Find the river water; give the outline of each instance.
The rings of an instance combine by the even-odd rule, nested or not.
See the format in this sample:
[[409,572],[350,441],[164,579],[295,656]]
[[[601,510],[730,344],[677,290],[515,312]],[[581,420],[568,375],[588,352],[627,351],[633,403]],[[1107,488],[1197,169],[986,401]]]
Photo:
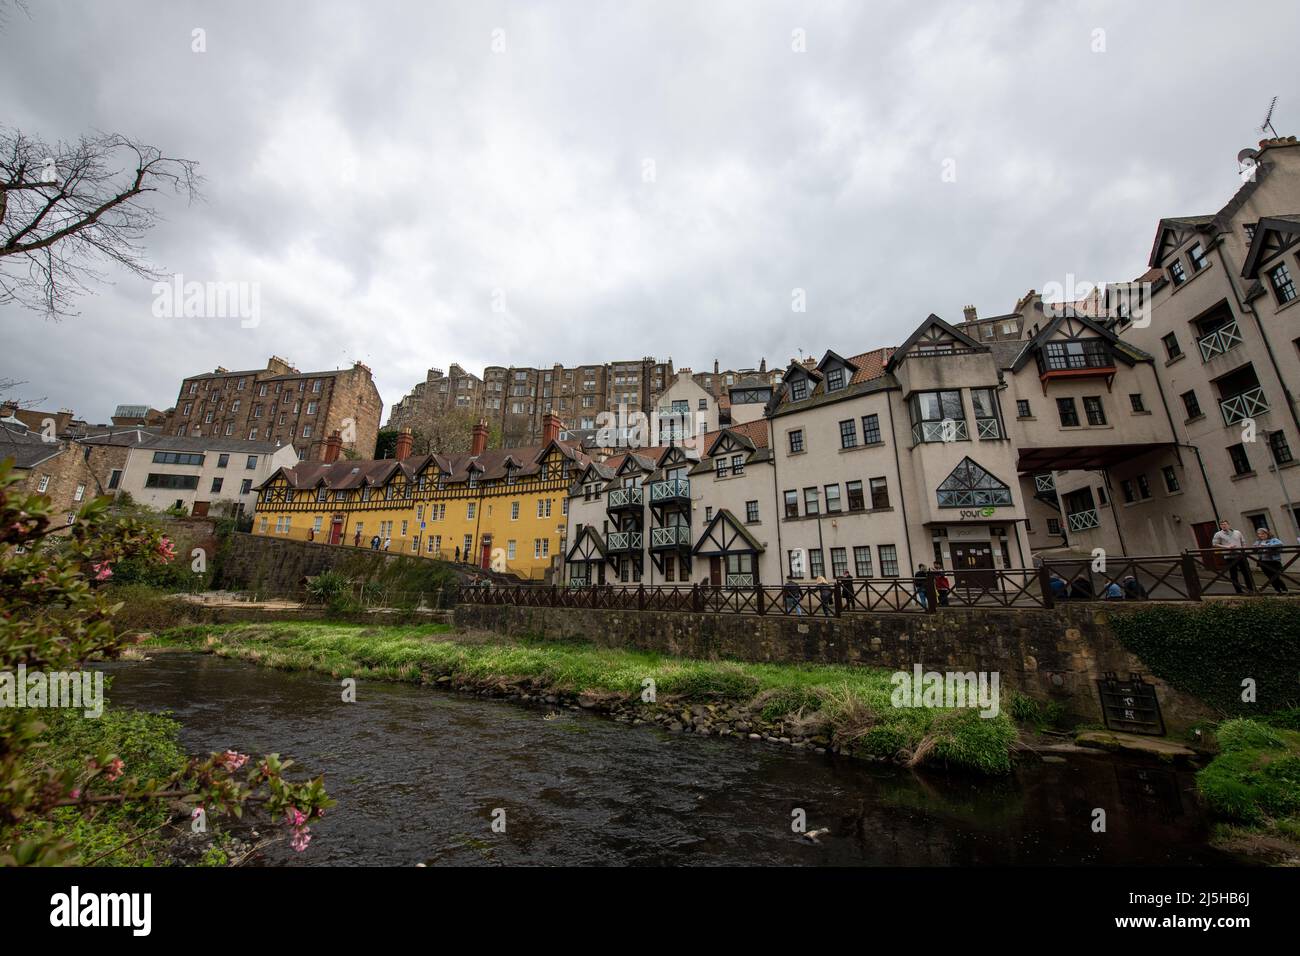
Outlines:
[[[323,775],[337,806],[312,828],[314,840],[301,855],[281,843],[268,848],[259,861],[266,865],[563,864],[726,865],[1217,864],[1232,861],[1206,845],[1207,824],[1196,804],[1192,773],[1098,756],[1029,765],[1004,780],[882,767],[790,750],[780,745],[670,734],[652,725],[633,726],[570,710],[548,720],[544,710],[411,685],[361,681],[356,703],[342,703],[340,683],[320,674],[281,672],[206,655],[164,652],[147,661],[109,663],[112,705],[172,711],[183,725],[182,742],[192,754],[232,748],[249,754],[276,751],[296,759],[298,772]],[[804,810],[808,829],[830,828],[815,845],[792,833],[792,811]],[[1106,833],[1092,831],[1096,808],[1106,810]],[[504,809],[505,833],[492,832],[493,810]]]

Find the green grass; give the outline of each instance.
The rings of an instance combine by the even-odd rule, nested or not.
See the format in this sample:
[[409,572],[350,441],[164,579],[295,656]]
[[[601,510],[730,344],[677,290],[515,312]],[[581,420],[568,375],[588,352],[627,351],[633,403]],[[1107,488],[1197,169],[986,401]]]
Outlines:
[[[183,766],[186,758],[178,742],[179,723],[167,716],[107,706],[99,718],[87,718],[78,710],[47,710],[41,717],[48,727],[40,739],[40,746],[30,751],[23,764],[28,774],[42,774],[47,770],[80,770],[89,755],[104,752],[116,753],[124,762],[126,772],[148,779],[163,779]],[[4,836],[5,842],[18,843],[42,833],[69,840],[76,846],[76,857],[69,862],[107,866],[149,866],[161,861],[156,857],[164,851],[171,835],[164,830],[141,837],[160,825],[171,815],[171,809],[160,803],[132,803],[101,808],[88,820],[79,809],[68,807],[55,809],[48,820],[20,824]]]
[[1219,816],[1245,823],[1270,827],[1278,825],[1294,830],[1300,823],[1300,732],[1272,727],[1254,720],[1234,719],[1221,724],[1216,733],[1221,751],[1211,764],[1198,774],[1198,786],[1211,809]]
[[1007,773],[1016,730],[1005,712],[987,720],[970,711],[892,707],[890,671],[834,665],[767,664],[685,659],[640,650],[602,648],[594,645],[523,640],[480,643],[452,640],[449,625],[372,626],[322,622],[284,622],[243,625],[205,625],[172,630],[154,637],[154,643],[208,651],[277,668],[320,671],[334,676],[424,682],[447,676],[455,682],[485,685],[529,681],[536,687],[572,694],[591,692],[639,699],[646,678],[653,678],[660,704],[676,701],[745,704],[764,721],[798,720],[811,729],[824,726],[827,736],[857,752],[888,758],[951,764],[988,773]]

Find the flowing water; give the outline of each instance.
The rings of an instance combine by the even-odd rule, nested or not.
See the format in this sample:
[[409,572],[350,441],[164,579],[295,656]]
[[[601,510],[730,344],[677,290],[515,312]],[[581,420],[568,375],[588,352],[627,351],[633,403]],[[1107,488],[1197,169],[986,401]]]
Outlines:
[[[267,865],[559,864],[730,865],[1210,864],[1232,862],[1206,845],[1207,825],[1195,802],[1193,774],[1101,756],[1027,765],[1006,779],[885,768],[764,743],[670,734],[652,725],[632,726],[568,709],[549,719],[545,710],[405,684],[359,682],[357,703],[342,703],[340,683],[319,674],[282,672],[205,655],[161,652],[149,661],[108,663],[112,705],[172,711],[183,725],[182,742],[192,754],[231,748],[247,753],[277,752],[295,758],[298,772],[323,775],[338,806],[312,827],[314,840],[304,854],[275,843],[260,860]],[[816,845],[791,832],[792,812],[803,809],[809,829],[830,828]],[[1094,808],[1106,810],[1106,833],[1093,833]],[[492,832],[493,810],[504,809],[505,833]]]

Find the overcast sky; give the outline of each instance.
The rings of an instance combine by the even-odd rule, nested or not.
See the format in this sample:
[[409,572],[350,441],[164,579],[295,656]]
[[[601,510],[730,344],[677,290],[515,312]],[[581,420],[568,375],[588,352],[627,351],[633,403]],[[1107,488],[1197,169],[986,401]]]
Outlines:
[[[0,123],[51,141],[98,130],[128,134],[201,164],[203,202],[161,201],[165,220],[145,240],[153,263],[188,280],[258,283],[261,321],[252,329],[231,318],[155,318],[150,281],[115,273],[79,301],[80,314],[55,323],[13,306],[0,306],[0,376],[28,381],[20,393],[104,422],[119,402],[171,407],[182,376],[216,367],[258,368],[274,353],[308,371],[363,361],[372,366],[387,411],[432,366],[580,364],[653,355],[686,366],[781,364],[802,350],[848,354],[901,341],[930,311],[955,321],[969,302],[985,316],[1009,312],[1020,294],[1073,275],[1092,280],[1130,279],[1143,271],[1159,217],[1216,212],[1238,187],[1236,152],[1254,143],[1271,96],[1282,96],[1273,123],[1283,136],[1300,128],[1294,40],[1300,33],[1300,3],[1000,3],[524,2],[133,2],[33,0],[0,31]],[[805,290],[806,313],[792,311],[794,289]],[[207,52],[194,52],[194,29],[202,28]]]

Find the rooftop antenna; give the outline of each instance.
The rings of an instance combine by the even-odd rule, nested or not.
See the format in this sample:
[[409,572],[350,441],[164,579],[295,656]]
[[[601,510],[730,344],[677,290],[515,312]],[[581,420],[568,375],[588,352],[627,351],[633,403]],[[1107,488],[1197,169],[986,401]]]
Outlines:
[[1272,99],[1264,120],[1258,130],[1262,133],[1266,131],[1271,133],[1274,138],[1277,138],[1277,134],[1271,123],[1271,118],[1279,96],[1274,96]]

